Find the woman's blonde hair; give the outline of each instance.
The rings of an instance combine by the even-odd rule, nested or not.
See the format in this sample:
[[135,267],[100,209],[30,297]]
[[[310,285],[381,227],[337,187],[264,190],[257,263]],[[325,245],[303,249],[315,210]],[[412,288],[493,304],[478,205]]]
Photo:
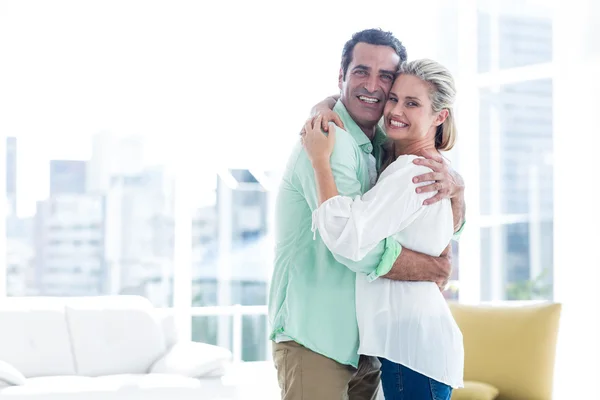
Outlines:
[[[447,151],[452,149],[455,144],[457,132],[453,109],[456,93],[454,80],[449,70],[439,63],[429,59],[420,59],[400,64],[397,76],[405,74],[414,76],[429,84],[430,88],[429,98],[432,104],[432,111],[436,113],[445,109],[448,111],[448,115],[444,122],[437,127],[435,138],[435,148],[441,151]],[[392,141],[388,141],[385,147],[384,159],[380,173],[396,159],[394,145]]]
[[432,111],[436,113],[440,112],[444,109],[448,111],[448,116],[442,124],[437,127],[435,142],[436,149],[443,151],[451,150],[455,144],[457,135],[453,108],[456,96],[456,92],[454,80],[449,70],[439,63],[429,59],[420,59],[415,61],[405,62],[400,65],[398,75],[406,74],[414,76],[429,84],[430,88],[430,98],[432,105]]

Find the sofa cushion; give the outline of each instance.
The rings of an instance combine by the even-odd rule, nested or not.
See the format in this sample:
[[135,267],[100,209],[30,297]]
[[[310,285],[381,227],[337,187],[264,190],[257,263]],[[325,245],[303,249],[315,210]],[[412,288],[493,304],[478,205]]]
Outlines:
[[28,379],[23,386],[0,387],[0,399],[26,399],[30,398],[41,399],[81,400],[100,399],[104,400],[113,399],[125,400],[140,399],[198,399],[210,394],[205,383],[195,379],[175,375],[122,374],[98,377],[68,376],[40,377]]
[[228,349],[208,344],[188,341],[176,343],[165,355],[152,365],[149,373],[168,373],[191,377],[216,376],[223,374],[226,366],[232,359],[232,353]]
[[484,383],[480,382],[468,381],[464,381],[464,388],[454,390],[452,394],[451,400],[495,400],[499,393],[498,389],[491,385]]
[[165,339],[165,344],[167,349],[170,349],[173,345],[179,341],[179,333],[176,327],[175,316],[171,313],[166,313],[162,310],[156,309],[154,314],[160,325]]
[[465,353],[464,380],[485,382],[499,389],[501,399],[518,399],[539,400],[552,398],[555,353],[561,306],[560,304],[549,303],[521,306],[474,306],[451,303],[450,306],[454,317],[463,334]]
[[71,334],[77,371],[78,375],[91,376],[131,373],[146,373],[153,362],[165,353],[166,347],[164,336],[159,322],[152,311],[152,306],[147,300],[133,296],[116,296],[103,298],[92,298],[82,301],[69,303],[66,308],[67,320]]
[[[58,392],[60,393],[94,391],[106,392],[119,390],[136,389],[145,389],[161,387],[200,387],[200,381],[176,375],[158,374],[153,375],[143,374],[118,374],[98,377],[72,376],[56,376],[32,378],[27,381],[26,386],[22,392],[37,393],[44,393]],[[11,393],[5,390],[3,393]]]
[[52,375],[71,375],[76,373],[74,362],[64,310],[62,303],[52,298],[9,298],[3,300],[0,306],[0,359],[11,364],[26,377],[32,377]]
[[22,385],[26,380],[25,376],[11,364],[4,361],[0,360],[0,385]]

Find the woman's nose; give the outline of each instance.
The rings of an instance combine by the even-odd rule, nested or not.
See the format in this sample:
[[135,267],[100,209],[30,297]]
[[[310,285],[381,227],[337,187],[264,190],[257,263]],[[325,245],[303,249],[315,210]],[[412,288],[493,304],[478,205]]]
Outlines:
[[392,109],[392,114],[396,115],[396,116],[400,117],[404,115],[404,108],[400,103],[396,103]]

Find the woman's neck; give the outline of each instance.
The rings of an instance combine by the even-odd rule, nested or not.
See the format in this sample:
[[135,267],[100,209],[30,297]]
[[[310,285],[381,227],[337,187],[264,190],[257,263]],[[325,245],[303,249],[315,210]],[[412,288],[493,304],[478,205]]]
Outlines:
[[395,152],[395,156],[398,157],[402,155],[412,155],[423,156],[425,152],[431,153],[432,152],[437,152],[435,145],[435,141],[431,140],[421,141],[408,143],[404,140],[400,141],[396,141],[394,144]]

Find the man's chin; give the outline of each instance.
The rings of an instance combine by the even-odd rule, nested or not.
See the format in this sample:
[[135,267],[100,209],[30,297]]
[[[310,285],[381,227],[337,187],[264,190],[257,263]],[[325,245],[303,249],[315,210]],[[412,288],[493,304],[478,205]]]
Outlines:
[[355,122],[364,127],[369,125],[373,126],[378,123],[381,118],[383,114],[383,108],[379,109],[376,109],[372,107],[366,107],[359,103],[360,104],[353,104],[353,108],[348,108],[348,112]]
[[381,119],[383,115],[382,113],[372,112],[364,112],[360,114],[360,118],[359,118],[363,123],[363,125],[375,126]]
[[365,116],[366,118],[377,119],[381,118],[383,114],[383,107],[375,108],[367,107],[363,107],[361,110],[361,114]]

